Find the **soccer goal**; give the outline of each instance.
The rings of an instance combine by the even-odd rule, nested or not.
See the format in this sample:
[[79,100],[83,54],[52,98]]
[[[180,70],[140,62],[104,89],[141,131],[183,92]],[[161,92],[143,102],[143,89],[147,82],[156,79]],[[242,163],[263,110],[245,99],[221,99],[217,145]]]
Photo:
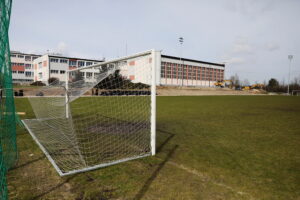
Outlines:
[[35,141],[61,176],[68,175],[95,169],[155,154],[156,100],[156,84],[155,79],[156,71],[160,64],[158,51],[149,51],[89,66],[81,67],[67,71],[66,76],[66,81],[55,81],[51,85],[45,86],[33,97],[28,97],[37,119],[22,120]]
[[292,92],[292,96],[300,96],[300,90],[293,90]]

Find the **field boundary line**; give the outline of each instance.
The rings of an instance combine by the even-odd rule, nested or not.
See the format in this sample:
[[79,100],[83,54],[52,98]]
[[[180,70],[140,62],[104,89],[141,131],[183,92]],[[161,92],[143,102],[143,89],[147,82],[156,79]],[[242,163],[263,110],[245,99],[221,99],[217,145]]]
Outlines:
[[[172,161],[167,161],[167,164],[171,165],[186,172],[196,176],[204,181],[208,181],[215,185],[223,187],[239,195],[246,196],[248,196],[251,200],[254,199],[249,193],[244,192],[235,190],[235,189],[230,186],[227,185],[222,183],[217,182],[213,180],[206,175],[205,175],[197,170],[189,168],[181,164],[178,164]],[[157,159],[162,160],[161,158],[157,158]]]

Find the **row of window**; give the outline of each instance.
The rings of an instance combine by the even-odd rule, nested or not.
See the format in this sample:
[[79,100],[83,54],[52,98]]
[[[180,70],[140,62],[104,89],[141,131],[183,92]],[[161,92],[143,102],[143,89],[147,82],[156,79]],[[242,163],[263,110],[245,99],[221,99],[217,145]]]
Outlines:
[[22,71],[12,71],[13,74],[25,74],[26,77],[33,77],[34,75],[34,73],[32,72],[24,71],[26,72]]
[[[99,73],[87,72],[79,72],[81,77],[90,79],[91,77],[92,79],[94,74],[94,78],[95,77],[99,76]],[[74,72],[73,74],[72,71],[70,75],[74,77],[76,76]]]
[[80,67],[94,65],[92,64],[97,64],[97,62],[85,61],[87,62],[83,61],[70,60],[64,59],[50,58],[50,62],[57,63],[68,63],[69,60],[69,66],[76,66]]
[[39,57],[37,56],[33,56],[18,54],[11,54],[11,57],[24,58],[25,58],[25,61],[32,61],[36,59],[37,58]]
[[32,69],[32,64],[22,63],[16,63],[12,62],[11,65],[14,66],[25,66],[25,69]]
[[180,65],[168,63],[162,63],[161,72],[161,77],[164,78],[180,79],[201,80],[213,80],[211,81],[223,80],[224,76],[224,70],[218,69],[208,68],[195,66],[187,65]]
[[65,74],[65,70],[50,70],[50,73],[53,74]]
[[15,82],[31,82],[34,80],[32,79],[12,79],[14,83]]

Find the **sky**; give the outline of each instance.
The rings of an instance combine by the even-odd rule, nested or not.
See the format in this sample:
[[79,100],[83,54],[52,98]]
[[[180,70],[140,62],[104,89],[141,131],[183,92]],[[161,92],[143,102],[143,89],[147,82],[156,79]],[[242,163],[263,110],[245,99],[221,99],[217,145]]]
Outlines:
[[[225,74],[226,78],[237,74],[242,81],[247,80],[251,83],[267,81],[271,78],[275,78],[282,82],[287,83],[289,66],[288,54],[294,56],[291,63],[291,79],[300,78],[300,0],[294,0],[161,0],[25,0],[13,0],[10,28],[10,41],[11,49],[27,53],[38,53],[43,54],[47,52],[58,53],[68,56],[98,59],[106,58],[106,60],[136,53],[151,49],[162,50],[162,54],[177,56],[209,62],[225,63],[226,67]],[[184,37],[183,46],[179,44],[178,37]]]

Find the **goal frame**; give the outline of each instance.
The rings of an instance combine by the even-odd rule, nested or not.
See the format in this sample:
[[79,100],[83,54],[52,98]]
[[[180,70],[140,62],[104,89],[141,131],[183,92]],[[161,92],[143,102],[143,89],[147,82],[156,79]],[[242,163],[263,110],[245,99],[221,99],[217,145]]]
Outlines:
[[293,97],[295,92],[297,95],[294,96],[299,96],[298,95],[298,92],[300,95],[300,90],[292,90],[291,96],[292,95]]
[[[151,61],[151,95],[150,100],[151,98],[150,113],[151,113],[150,120],[151,125],[150,126],[150,152],[143,155],[138,155],[130,157],[112,161],[91,166],[88,166],[84,168],[72,170],[67,172],[63,172],[53,159],[49,153],[35,135],[30,128],[26,123],[25,120],[22,120],[24,125],[29,132],[33,139],[41,149],[60,176],[64,176],[92,170],[128,161],[145,157],[152,155],[153,157],[156,153],[156,80],[157,72],[160,68],[161,61],[160,55],[160,51],[157,51],[153,49],[151,50],[129,56],[124,57],[103,62],[93,65],[82,67],[76,69],[68,70],[66,72],[66,81],[65,88],[68,92],[68,78],[70,73],[76,71],[98,67],[108,64],[124,61],[130,59],[148,55],[150,55]],[[68,95],[66,91],[65,101],[66,99],[66,110],[70,110],[69,99]],[[69,118],[67,111],[66,113],[66,118]]]

